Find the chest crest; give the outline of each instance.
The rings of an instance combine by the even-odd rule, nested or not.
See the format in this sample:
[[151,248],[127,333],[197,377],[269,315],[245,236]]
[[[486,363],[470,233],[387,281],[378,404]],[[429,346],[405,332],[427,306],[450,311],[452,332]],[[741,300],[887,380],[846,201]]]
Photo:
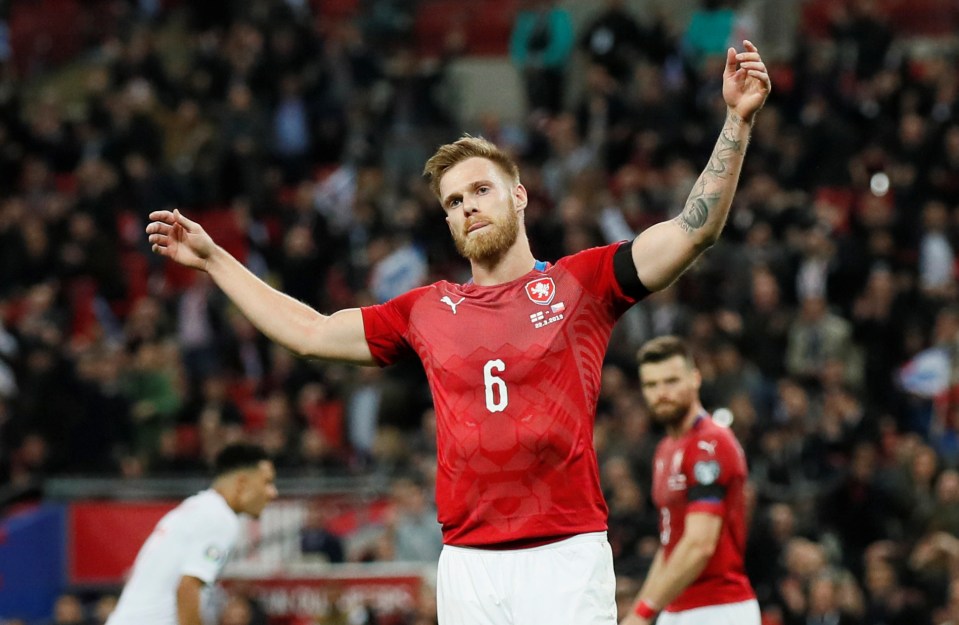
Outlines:
[[673,454],[670,465],[670,471],[667,480],[667,488],[671,491],[681,491],[686,489],[686,477],[682,472],[682,465],[684,454],[683,449],[678,449]]

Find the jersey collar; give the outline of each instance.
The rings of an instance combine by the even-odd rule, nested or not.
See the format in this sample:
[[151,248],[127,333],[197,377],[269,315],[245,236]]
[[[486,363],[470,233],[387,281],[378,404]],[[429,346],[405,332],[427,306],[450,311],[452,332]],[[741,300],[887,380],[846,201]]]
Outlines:
[[[534,265],[532,271],[539,272],[541,273],[546,271],[550,265],[547,261],[535,260]],[[473,285],[473,279],[472,277],[464,284],[464,286]]]

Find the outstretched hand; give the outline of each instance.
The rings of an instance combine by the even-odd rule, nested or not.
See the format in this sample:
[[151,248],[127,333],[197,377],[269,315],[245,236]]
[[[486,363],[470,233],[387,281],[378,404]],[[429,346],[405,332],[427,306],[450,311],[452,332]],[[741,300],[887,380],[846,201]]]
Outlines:
[[752,122],[754,116],[762,107],[771,91],[771,79],[755,45],[747,40],[743,40],[744,51],[738,54],[733,47],[728,49],[723,79],[723,96],[728,108],[744,120]]
[[183,265],[206,271],[207,260],[216,248],[215,243],[199,224],[188,219],[176,208],[173,212],[164,210],[151,212],[149,216],[151,221],[146,228],[152,251]]

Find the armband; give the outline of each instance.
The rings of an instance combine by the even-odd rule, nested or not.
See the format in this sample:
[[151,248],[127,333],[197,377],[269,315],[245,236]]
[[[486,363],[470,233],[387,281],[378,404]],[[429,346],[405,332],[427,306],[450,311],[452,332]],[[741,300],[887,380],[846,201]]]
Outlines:
[[645,599],[641,599],[637,604],[634,609],[635,614],[646,620],[652,620],[658,612],[658,609],[652,603]]

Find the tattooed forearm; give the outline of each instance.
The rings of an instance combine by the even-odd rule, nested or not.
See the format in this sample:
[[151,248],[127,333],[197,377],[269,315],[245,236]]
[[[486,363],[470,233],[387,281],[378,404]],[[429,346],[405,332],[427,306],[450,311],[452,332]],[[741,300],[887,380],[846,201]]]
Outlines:
[[735,138],[730,130],[724,127],[705,170],[704,175],[710,175],[723,176],[729,174],[729,160],[735,155],[742,155],[743,141]]
[[674,220],[686,232],[692,234],[704,229],[711,231],[717,236],[728,214],[729,206],[742,163],[748,134],[742,133],[743,120],[732,113],[723,128],[715,147],[706,167],[700,176],[688,198],[682,213]]
[[694,191],[688,199],[684,209],[680,215],[675,219],[679,226],[688,233],[692,233],[700,229],[707,224],[710,213],[721,197],[719,193],[706,194],[704,181],[701,180],[697,187],[698,191]]

